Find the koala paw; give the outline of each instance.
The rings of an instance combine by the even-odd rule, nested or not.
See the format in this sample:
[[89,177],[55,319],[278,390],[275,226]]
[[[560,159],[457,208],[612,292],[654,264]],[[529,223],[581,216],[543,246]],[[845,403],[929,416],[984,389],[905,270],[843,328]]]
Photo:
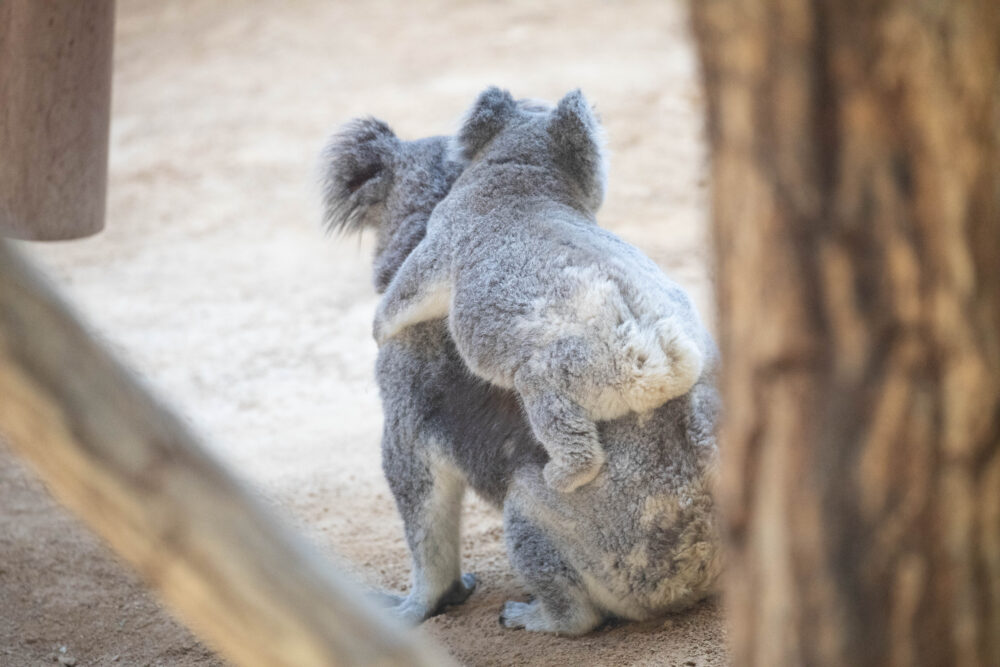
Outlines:
[[532,610],[531,603],[527,603],[514,601],[507,601],[504,605],[499,617],[499,623],[504,627],[510,629],[518,629],[525,628],[527,622],[527,618],[530,614]]
[[476,576],[470,573],[463,573],[459,580],[455,581],[451,587],[438,602],[432,614],[435,615],[443,612],[447,607],[461,605],[470,597],[475,590],[478,582]]
[[388,337],[386,334],[385,320],[377,315],[373,323],[372,330],[372,336],[376,343],[380,346],[383,344]]
[[369,594],[369,598],[405,624],[410,625],[416,625],[431,617],[443,613],[447,608],[463,604],[472,594],[475,590],[477,585],[477,578],[472,573],[464,573],[439,598],[429,600],[423,596],[417,595],[413,592],[405,598],[388,593],[374,592]]
[[577,456],[570,458],[554,458],[545,465],[543,471],[543,477],[550,488],[563,493],[568,493],[593,481],[600,471],[604,463],[604,454],[599,450],[586,456]]

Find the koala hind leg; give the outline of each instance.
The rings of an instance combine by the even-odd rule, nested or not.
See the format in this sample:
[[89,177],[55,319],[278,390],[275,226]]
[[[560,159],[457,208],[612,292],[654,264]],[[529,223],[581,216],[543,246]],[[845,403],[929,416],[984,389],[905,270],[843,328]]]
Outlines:
[[505,516],[505,537],[511,562],[534,597],[530,602],[509,601],[504,604],[499,620],[503,626],[512,629],[521,628],[531,631],[554,633],[573,636],[585,634],[603,623],[606,615],[594,605],[586,591],[579,575],[566,561],[544,531],[508,506]]
[[392,447],[391,438],[383,452],[383,466],[403,521],[406,539],[411,553],[413,569],[411,590],[405,598],[382,595],[383,604],[404,621],[415,624],[442,612],[446,607],[463,603],[472,594],[477,584],[473,574],[461,574],[459,537],[461,504],[466,484],[458,469],[434,452],[407,447],[402,448]]
[[546,450],[550,458],[543,470],[543,475],[548,485],[555,490],[568,493],[592,481],[598,474],[605,461],[605,454],[599,439],[596,424],[582,407],[552,383],[551,373],[537,373],[524,366],[516,373],[514,385],[521,398],[530,424],[535,435]]

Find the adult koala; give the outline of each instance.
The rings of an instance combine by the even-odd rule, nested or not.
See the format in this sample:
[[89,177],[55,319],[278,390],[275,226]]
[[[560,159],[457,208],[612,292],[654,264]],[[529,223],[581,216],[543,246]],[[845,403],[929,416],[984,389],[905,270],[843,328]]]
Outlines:
[[[574,635],[586,633],[610,617],[640,620],[683,608],[711,593],[721,565],[716,523],[710,489],[717,453],[714,430],[719,401],[715,386],[717,354],[711,349],[698,383],[688,392],[649,412],[597,423],[607,462],[595,481],[568,495],[550,489],[541,475],[548,455],[534,438],[515,394],[473,377],[460,358],[443,319],[418,323],[385,342],[378,352],[377,377],[384,409],[383,468],[400,511],[413,561],[412,588],[405,598],[386,596],[397,615],[416,623],[468,598],[477,583],[460,569],[459,534],[461,499],[467,486],[503,511],[505,540],[510,561],[533,597],[529,603],[507,601],[499,618],[506,627]],[[423,238],[429,217],[466,165],[448,136],[402,142],[381,120],[354,120],[333,137],[324,154],[326,224],[348,231],[375,230],[377,241],[374,265],[376,290],[383,292],[406,257]],[[473,128],[464,127],[458,136],[479,136]]]

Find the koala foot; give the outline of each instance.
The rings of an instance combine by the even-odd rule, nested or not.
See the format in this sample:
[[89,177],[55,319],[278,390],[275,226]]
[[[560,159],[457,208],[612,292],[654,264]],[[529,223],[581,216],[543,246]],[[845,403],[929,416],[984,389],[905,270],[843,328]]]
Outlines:
[[475,590],[477,583],[475,575],[466,573],[453,583],[451,587],[432,604],[412,594],[404,599],[390,594],[380,593],[372,596],[405,624],[416,625],[432,617],[443,613],[448,607],[460,605],[466,601]]
[[526,628],[528,623],[533,619],[533,617],[540,614],[540,606],[537,601],[527,602],[507,601],[504,605],[499,617],[499,623],[504,627],[510,629],[521,629]]
[[598,447],[596,449],[582,452],[575,452],[568,456],[555,456],[544,466],[543,476],[549,487],[559,492],[568,493],[593,481],[600,471],[605,461],[605,456],[602,448]]
[[474,574],[468,573],[463,573],[459,580],[455,581],[446,593],[442,596],[433,612],[429,615],[433,616],[442,613],[447,607],[461,605],[470,597],[477,587],[477,579]]
[[550,617],[540,600],[536,599],[529,602],[509,601],[505,603],[498,620],[502,626],[509,629],[524,629],[529,631],[553,633],[569,636],[578,636],[591,631],[603,621],[602,616],[590,607],[569,609],[563,618]]

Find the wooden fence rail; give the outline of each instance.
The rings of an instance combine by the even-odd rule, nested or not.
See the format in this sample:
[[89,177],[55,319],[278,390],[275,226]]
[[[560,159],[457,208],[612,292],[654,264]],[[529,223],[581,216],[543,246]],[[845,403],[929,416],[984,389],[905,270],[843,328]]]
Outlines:
[[150,393],[89,336],[71,312],[16,252],[0,239],[0,431],[18,453],[33,465],[55,496],[107,540],[190,626],[231,660],[242,665],[445,665],[448,659],[378,614],[362,597],[360,590],[335,572],[287,529],[201,446],[182,421],[158,404]]

